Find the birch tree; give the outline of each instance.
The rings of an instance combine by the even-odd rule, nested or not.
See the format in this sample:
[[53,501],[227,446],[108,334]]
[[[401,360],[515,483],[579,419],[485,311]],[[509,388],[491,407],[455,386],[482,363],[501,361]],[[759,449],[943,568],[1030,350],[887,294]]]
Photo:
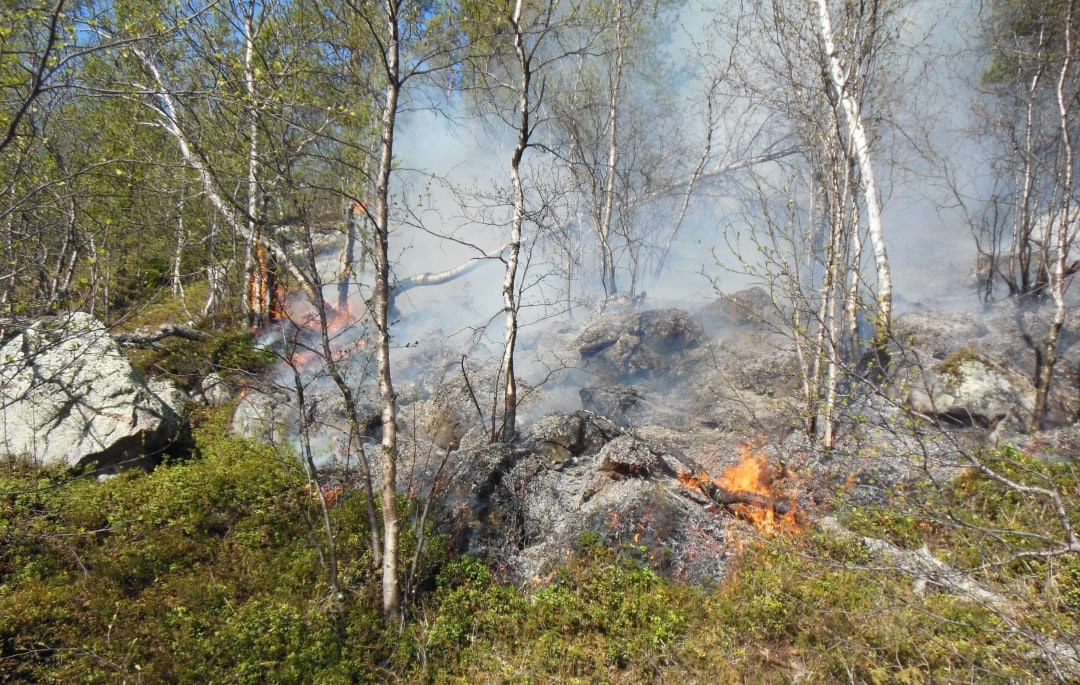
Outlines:
[[571,236],[579,247],[578,261],[595,260],[599,268],[588,267],[609,300],[625,290],[632,296],[654,242],[659,243],[658,230],[649,216],[650,201],[668,197],[673,186],[684,187],[675,180],[692,174],[684,158],[698,158],[697,151],[687,153],[683,145],[674,86],[684,77],[677,66],[665,60],[663,19],[673,16],[679,2],[642,2],[638,0],[618,0],[605,6],[586,5],[577,26],[581,50],[549,80],[549,89],[559,93],[549,99],[552,116],[551,147],[560,160],[570,183],[569,191],[579,235]]
[[[884,241],[880,187],[874,160],[875,135],[870,112],[887,104],[871,99],[883,93],[890,48],[897,35],[899,3],[844,4],[839,16],[822,0],[795,5],[775,2],[755,7],[749,16],[728,21],[727,42],[733,46],[732,95],[756,104],[757,125],[782,139],[789,137],[799,154],[775,158],[751,171],[758,190],[745,218],[748,225],[729,239],[744,269],[772,290],[784,331],[795,343],[802,389],[801,411],[805,432],[828,450],[835,444],[837,423],[844,398],[841,388],[867,356],[858,324],[871,298],[875,331],[869,352],[876,363],[885,364],[884,348],[890,334],[892,283]],[[870,245],[874,277],[864,271],[864,251]],[[749,244],[756,252],[743,251]]]
[[[847,145],[859,167],[869,235],[877,274],[877,283],[875,325],[875,342],[881,346],[890,336],[892,309],[892,282],[884,239],[881,200],[875,174],[870,140],[865,127],[858,92],[850,88],[851,76],[858,73],[860,64],[859,55],[853,60],[849,58],[849,67],[845,69],[844,61],[834,40],[832,19],[827,0],[817,0],[817,30],[823,47],[830,87],[843,112],[847,130]],[[872,46],[881,34],[879,4],[875,2],[860,7],[859,14],[853,17],[864,26],[865,40]],[[867,49],[864,59],[872,59],[872,53]]]
[[381,88],[378,104],[378,144],[371,152],[374,159],[370,208],[365,210],[372,225],[374,276],[371,316],[374,333],[376,371],[382,426],[381,454],[382,552],[382,611],[389,622],[399,623],[402,615],[401,576],[399,566],[400,529],[397,486],[398,441],[397,430],[397,399],[391,371],[391,308],[393,293],[393,273],[389,253],[395,220],[391,211],[398,116],[408,82],[433,76],[454,63],[457,50],[456,33],[449,25],[449,8],[437,1],[410,4],[404,0],[347,0],[350,21],[361,27],[375,49],[374,80]]
[[1033,380],[1035,395],[1031,430],[1039,430],[1048,413],[1061,332],[1070,315],[1065,296],[1070,281],[1080,269],[1080,262],[1075,255],[1075,243],[1080,229],[1073,198],[1076,171],[1075,138],[1077,134],[1076,99],[1078,92],[1074,61],[1077,17],[1074,1],[1019,3],[1003,0],[994,4],[986,29],[986,47],[992,61],[981,77],[989,95],[990,137],[1002,154],[990,164],[997,184],[988,202],[987,218],[976,234],[980,252],[987,261],[982,292],[991,299],[996,282],[1003,282],[1018,308],[1051,306],[1050,320],[1024,332],[1034,355]]
[[519,398],[514,366],[522,285],[521,278],[522,247],[527,223],[532,226],[529,239],[539,238],[546,200],[542,197],[545,191],[535,179],[536,167],[527,163],[527,154],[544,148],[535,142],[538,134],[549,122],[549,113],[545,106],[546,81],[553,69],[576,52],[574,24],[578,19],[574,7],[566,9],[556,0],[531,5],[521,1],[487,0],[466,7],[463,14],[469,39],[469,88],[483,116],[497,125],[513,132],[515,143],[509,157],[509,240],[505,247],[505,270],[502,288],[503,314],[505,329],[499,376],[502,395],[501,420],[496,420],[497,411],[493,409],[491,438],[512,441],[516,435],[516,420]]

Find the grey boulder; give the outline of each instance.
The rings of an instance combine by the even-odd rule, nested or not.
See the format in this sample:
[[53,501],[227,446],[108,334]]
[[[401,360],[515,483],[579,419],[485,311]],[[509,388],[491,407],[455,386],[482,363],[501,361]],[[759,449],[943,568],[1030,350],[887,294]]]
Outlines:
[[0,454],[27,459],[42,466],[95,467],[100,470],[113,470],[121,466],[152,463],[181,435],[183,422],[177,410],[150,389],[100,321],[85,313],[75,313],[48,323],[38,322],[0,348]]

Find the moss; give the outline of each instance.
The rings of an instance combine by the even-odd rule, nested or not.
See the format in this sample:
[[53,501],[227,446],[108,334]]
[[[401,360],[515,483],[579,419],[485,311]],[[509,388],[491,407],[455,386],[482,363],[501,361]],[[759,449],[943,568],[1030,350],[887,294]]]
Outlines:
[[977,364],[1001,372],[1001,367],[974,350],[964,348],[948,355],[948,357],[933,366],[933,371],[947,378],[951,385],[961,385],[964,379],[963,374],[964,365]]
[[965,364],[978,364],[990,368],[999,368],[984,356],[972,350],[965,348],[953,353],[933,367],[933,371],[950,379],[953,383],[958,384],[963,382],[963,368]]
[[[939,557],[1014,598],[1018,610],[1006,624],[989,608],[939,590],[916,594],[911,578],[897,572],[868,570],[878,563],[857,540],[840,542],[823,536],[769,537],[733,554],[725,580],[710,590],[676,584],[633,556],[606,548],[595,535],[584,535],[564,566],[521,585],[504,582],[498,568],[467,556],[450,561],[445,540],[430,535],[404,625],[388,630],[377,614],[380,591],[371,562],[362,498],[342,497],[331,511],[338,538],[346,600],[340,610],[328,611],[315,507],[294,458],[228,435],[226,410],[201,413],[194,430],[198,457],[149,473],[129,472],[107,482],[7,465],[0,478],[0,682],[65,682],[407,682],[792,682],[1039,682],[1053,677],[1023,634],[1061,639],[1080,629],[1080,568],[1074,555],[987,565],[1000,552],[1030,549],[1033,531],[1058,535],[1052,506],[973,471],[941,490],[898,495],[887,510],[850,510],[844,517],[851,528],[910,549],[926,542]],[[1070,512],[1080,510],[1078,477],[1068,462],[1045,462],[1008,447],[976,455],[1011,481],[1059,489]],[[402,499],[402,521],[415,521],[422,504]],[[416,534],[410,530],[401,539],[406,558],[416,549]]]

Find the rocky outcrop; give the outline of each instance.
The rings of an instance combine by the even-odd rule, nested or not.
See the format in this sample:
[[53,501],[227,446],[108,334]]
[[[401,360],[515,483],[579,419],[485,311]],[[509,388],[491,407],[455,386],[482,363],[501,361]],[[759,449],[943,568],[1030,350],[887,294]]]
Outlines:
[[901,383],[906,390],[906,404],[913,412],[936,416],[960,425],[970,425],[993,429],[1006,422],[1001,428],[1022,433],[1030,423],[1033,406],[1034,390],[1029,380],[970,350],[961,350],[936,363],[925,362],[912,369]]
[[679,362],[684,358],[681,353],[701,347],[705,338],[701,325],[687,312],[677,309],[643,311],[631,310],[601,318],[582,333],[574,345],[586,370],[605,381],[619,383],[631,383],[638,380],[660,376],[667,378],[684,375]]
[[234,412],[231,430],[234,435],[272,444],[277,444],[285,434],[296,429],[299,423],[299,415],[291,394],[281,388],[249,388],[239,402]]
[[442,499],[458,550],[495,559],[523,580],[532,579],[558,565],[586,532],[596,534],[600,541],[643,557],[671,575],[695,582],[720,578],[726,557],[721,518],[689,497],[677,474],[698,472],[702,469],[673,446],[626,433],[606,419],[584,412],[549,414],[526,430],[519,445],[494,444],[454,454],[450,486]]
[[3,346],[0,353],[3,363],[0,375],[0,451],[45,466],[91,467],[103,470],[158,460],[180,435],[183,424],[178,408],[182,411],[183,398],[170,396],[168,403],[150,389],[100,322],[88,314],[76,313],[49,323],[38,322]]
[[894,326],[895,336],[901,345],[918,349],[936,359],[943,359],[960,347],[982,338],[989,333],[988,327],[972,315],[961,313],[914,311],[901,314]]
[[453,368],[423,403],[420,413],[420,424],[421,434],[441,448],[457,449],[464,435],[474,428],[486,428],[487,413],[491,411],[490,400],[494,395],[497,367],[493,364],[468,363]]
[[[1031,380],[1035,376],[1037,358],[1050,324],[1048,308],[1010,301],[993,304],[978,316],[972,314],[922,311],[902,314],[896,323],[898,376],[906,384],[902,391],[916,390],[911,397],[901,395],[900,400],[910,400],[915,411],[946,417],[965,424],[998,427],[998,433],[1027,431],[1034,392]],[[1048,414],[1045,418],[1049,425],[1068,425],[1080,418],[1080,325],[1072,321],[1062,331],[1058,349],[1059,357],[1050,389]]]
[[769,292],[762,287],[756,286],[733,293],[723,295],[703,306],[699,313],[705,329],[711,334],[722,334],[729,328],[761,323],[772,324],[776,322],[775,306]]
[[202,397],[208,406],[216,408],[222,406],[232,400],[232,394],[226,381],[217,373],[211,373],[204,377],[200,388]]

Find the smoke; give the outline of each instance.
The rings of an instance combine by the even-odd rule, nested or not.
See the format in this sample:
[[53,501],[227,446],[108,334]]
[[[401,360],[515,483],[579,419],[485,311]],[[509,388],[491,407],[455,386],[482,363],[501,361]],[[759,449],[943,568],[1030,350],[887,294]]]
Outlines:
[[[773,146],[759,108],[733,98],[719,99],[710,122],[704,104],[710,76],[700,68],[706,60],[728,52],[713,23],[727,21],[706,3],[687,3],[666,23],[670,27],[660,58],[673,75],[664,105],[671,110],[654,123],[647,151],[659,166],[644,171],[685,179],[692,173],[711,125],[713,152],[702,172],[707,176],[691,197],[660,276],[654,275],[658,257],[682,207],[684,185],[633,207],[634,229],[644,242],[635,287],[649,306],[675,306],[692,310],[717,297],[717,287],[730,294],[750,285],[725,237],[760,215],[748,168],[708,175]],[[965,218],[952,206],[943,160],[948,162],[949,176],[977,190],[977,149],[954,133],[967,125],[966,89],[977,67],[964,54],[964,37],[957,21],[969,8],[918,2],[907,6],[909,36],[897,88],[887,93],[894,128],[882,128],[886,239],[894,280],[897,313],[916,308],[974,306],[976,299],[967,284],[974,247]],[[511,208],[507,200],[514,133],[498,122],[480,120],[459,95],[425,91],[401,115],[395,140],[397,165],[392,192],[391,260],[397,280],[455,268],[498,248],[509,239]],[[526,385],[544,385],[547,399],[533,408],[578,409],[578,386],[570,382],[577,360],[554,357],[552,337],[567,344],[602,296],[596,245],[582,218],[554,200],[541,221],[574,237],[571,253],[580,260],[567,282],[565,259],[551,235],[538,235],[534,222],[527,229],[523,271],[519,272],[521,315],[518,367]],[[396,300],[397,315],[392,327],[394,371],[400,383],[419,386],[445,373],[462,357],[496,359],[502,351],[504,263],[490,258],[464,276],[443,284],[406,290]],[[363,318],[370,295],[370,264],[350,290],[352,320],[333,333],[341,350],[354,350],[370,324]],[[525,158],[527,183],[567,183],[549,153],[536,147]],[[350,371],[353,379],[370,378],[370,356],[358,351]],[[305,370],[308,383],[330,390],[324,373]],[[753,173],[780,178],[776,162],[752,167]],[[336,251],[326,254],[325,273],[334,274]],[[645,110],[647,92],[628,92]],[[539,125],[537,140],[552,143],[550,134]],[[629,274],[624,260],[619,276],[625,290]],[[373,384],[358,383],[373,403]],[[327,301],[336,302],[336,287],[327,286]],[[438,108],[414,105],[439,101]]]

